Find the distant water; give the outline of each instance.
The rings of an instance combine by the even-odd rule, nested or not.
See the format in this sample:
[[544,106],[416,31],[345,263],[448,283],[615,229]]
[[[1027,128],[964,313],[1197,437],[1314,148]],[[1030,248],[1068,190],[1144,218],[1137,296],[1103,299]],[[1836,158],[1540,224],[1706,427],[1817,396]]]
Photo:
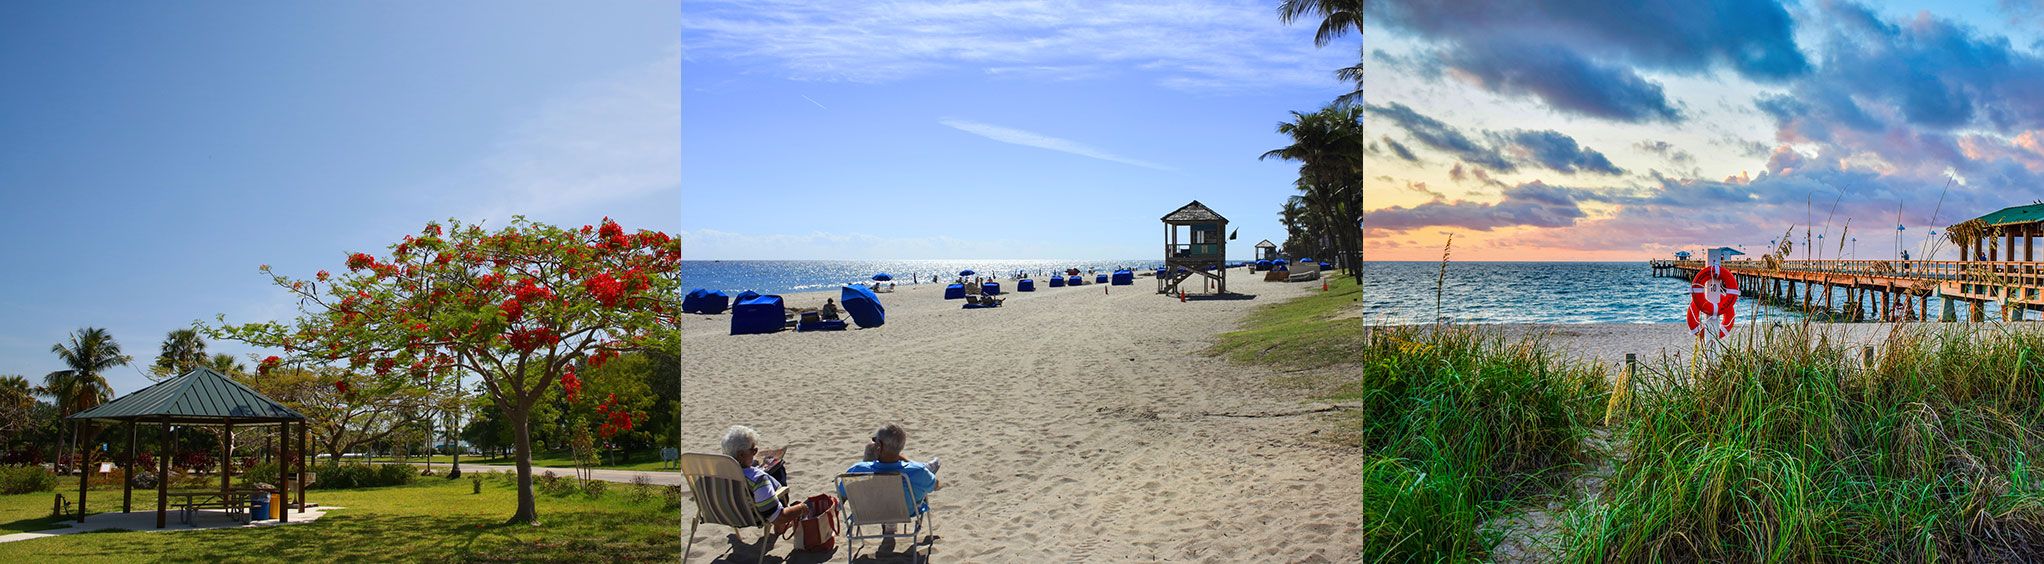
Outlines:
[[[1654,277],[1646,261],[1607,263],[1450,262],[1442,289],[1441,316],[1457,323],[1684,323],[1689,296],[1687,280]],[[1374,323],[1426,323],[1435,317],[1435,281],[1440,268],[1439,262],[1370,262],[1366,264],[1365,317]],[[1799,319],[1801,314],[1771,306],[1763,306],[1762,315],[1769,319]],[[1747,297],[1738,306],[1739,323],[1746,323],[1757,302]]]
[[1110,272],[1118,268],[1154,269],[1163,265],[1161,260],[1052,260],[902,260],[878,261],[824,260],[776,261],[682,261],[681,278],[684,289],[706,288],[735,294],[747,290],[768,294],[807,292],[829,290],[847,283],[867,281],[876,273],[884,272],[893,276],[895,284],[930,283],[933,276],[948,280],[964,270],[974,270],[977,276],[997,276],[1005,280],[1019,270],[1033,275],[1072,268]]

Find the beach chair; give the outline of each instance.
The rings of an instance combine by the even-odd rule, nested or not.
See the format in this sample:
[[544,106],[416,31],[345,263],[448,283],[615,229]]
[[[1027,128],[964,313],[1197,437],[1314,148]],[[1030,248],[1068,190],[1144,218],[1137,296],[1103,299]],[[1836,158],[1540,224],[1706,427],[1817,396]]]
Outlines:
[[[735,534],[743,529],[759,527],[762,538],[758,544],[759,561],[763,562],[774,538],[770,523],[754,509],[752,501],[752,488],[735,459],[722,454],[696,453],[680,454],[679,467],[696,503],[697,514],[690,527],[688,542],[682,554],[684,562],[695,538],[697,527],[705,523],[732,527]],[[788,489],[784,486],[774,494],[786,504]]]
[[[934,519],[926,502],[919,504],[913,499],[913,491],[906,476],[895,472],[840,474],[835,481],[841,502],[840,513],[845,537],[847,562],[852,562],[857,550],[855,542],[865,540],[883,540],[895,538],[908,538],[913,552],[916,545],[933,540]],[[888,534],[883,530],[861,535],[858,527],[872,527],[882,525],[912,525],[908,532]],[[915,553],[926,561],[928,547]]]

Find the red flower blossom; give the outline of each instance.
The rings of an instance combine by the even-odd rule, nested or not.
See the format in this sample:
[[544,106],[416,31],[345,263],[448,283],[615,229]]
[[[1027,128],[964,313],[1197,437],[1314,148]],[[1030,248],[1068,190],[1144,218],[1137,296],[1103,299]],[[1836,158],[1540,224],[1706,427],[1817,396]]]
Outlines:
[[280,365],[282,361],[280,357],[273,355],[261,360],[258,365],[258,375],[266,375]]
[[583,385],[571,366],[561,377],[561,383],[567,399],[569,402],[573,403],[577,401],[578,395]]
[[316,280],[323,282],[328,280],[330,276],[329,272],[325,270],[321,270],[316,273]]
[[597,275],[584,281],[583,286],[598,302],[607,307],[614,307],[622,297],[625,291],[625,286],[606,272]]
[[375,258],[365,253],[353,253],[348,258],[346,264],[351,271],[356,271],[375,265]]
[[552,291],[539,285],[530,278],[521,279],[515,291],[516,298],[522,302],[529,303],[552,299],[556,296]]
[[342,394],[348,394],[350,390],[347,381],[336,381],[334,385],[337,391]]
[[505,300],[498,306],[507,322],[518,322],[522,316],[523,310],[523,305],[515,298]]
[[602,225],[598,233],[601,238],[609,239],[623,235],[623,230],[618,224],[606,217],[602,220]]
[[600,368],[610,360],[619,356],[618,351],[606,349],[600,349],[589,357],[589,363],[592,368]]
[[542,346],[550,346],[558,343],[559,337],[547,328],[535,328],[529,329],[514,330],[509,335],[509,342],[511,347],[523,353],[529,353]]
[[442,228],[436,224],[430,224],[425,228],[424,232],[434,236],[438,236],[442,235]]

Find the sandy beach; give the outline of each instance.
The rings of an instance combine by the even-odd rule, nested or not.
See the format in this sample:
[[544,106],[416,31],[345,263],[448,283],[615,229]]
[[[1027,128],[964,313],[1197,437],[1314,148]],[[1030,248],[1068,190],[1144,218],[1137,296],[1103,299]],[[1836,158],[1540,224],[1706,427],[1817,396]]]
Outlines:
[[[729,315],[689,316],[684,320],[684,450],[715,452],[724,428],[740,422],[757,428],[767,446],[789,446],[790,482],[798,498],[825,492],[830,478],[857,460],[874,427],[889,420],[909,428],[908,456],[920,460],[942,456],[944,488],[932,496],[938,532],[935,559],[972,562],[1207,561],[1351,562],[1360,554],[1360,451],[1319,438],[1332,425],[1314,413],[1303,392],[1269,383],[1276,371],[1236,365],[1200,354],[1215,335],[1233,328],[1250,309],[1320,289],[1318,284],[1265,283],[1237,270],[1233,288],[1255,299],[1181,302],[1155,293],[1150,277],[1105,293],[1099,284],[1012,294],[1001,309],[963,310],[960,301],[941,299],[942,285],[903,285],[880,296],[888,314],[884,328],[838,332],[729,336]],[[750,546],[733,554],[728,527],[704,527],[689,558],[724,555],[751,562]],[[790,307],[818,307],[836,292],[785,295]],[[788,556],[789,543],[779,543],[771,554]]]

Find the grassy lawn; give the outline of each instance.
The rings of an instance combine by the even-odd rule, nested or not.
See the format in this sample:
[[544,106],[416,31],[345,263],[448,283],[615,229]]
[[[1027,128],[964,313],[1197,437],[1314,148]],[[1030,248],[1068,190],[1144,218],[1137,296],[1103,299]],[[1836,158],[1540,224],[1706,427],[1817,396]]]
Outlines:
[[[61,527],[62,517],[51,517],[50,513],[54,492],[9,495],[0,495],[0,535],[44,530]],[[119,501],[119,493],[115,492],[113,502],[117,508]],[[75,497],[75,483],[74,488],[66,498]],[[91,493],[98,495],[98,491]]]
[[1287,368],[1302,369],[1361,362],[1363,326],[1358,320],[1361,292],[1353,277],[1334,276],[1329,278],[1329,290],[1290,300],[1260,307],[1245,318],[1241,330],[1224,334],[1209,351],[1237,362],[1256,364],[1277,364]]
[[[502,525],[515,507],[515,491],[502,480],[485,479],[481,495],[472,494],[469,480],[424,479],[408,486],[309,492],[311,502],[338,508],[317,522],[287,526],[164,533],[124,532],[90,533],[0,544],[0,562],[185,560],[208,561],[577,561],[673,561],[680,550],[679,509],[665,509],[660,488],[652,488],[649,497],[634,500],[632,487],[614,484],[595,500],[576,492],[563,496],[540,494],[541,526]],[[0,497],[0,529],[9,532],[36,524],[49,509],[50,492]],[[105,500],[118,507],[117,493]]]
[[[603,469],[654,471],[663,470],[664,463],[658,459],[657,453],[637,453],[634,462],[627,464],[602,464],[594,467]],[[567,453],[535,453],[532,463],[535,467],[570,468],[574,466],[572,459]],[[467,463],[510,466],[515,465],[515,460],[509,457],[501,458],[463,455],[462,462]],[[430,458],[435,464],[451,462],[452,456],[436,455]],[[426,457],[413,457],[404,461],[426,463]],[[380,458],[377,461],[401,460]]]

